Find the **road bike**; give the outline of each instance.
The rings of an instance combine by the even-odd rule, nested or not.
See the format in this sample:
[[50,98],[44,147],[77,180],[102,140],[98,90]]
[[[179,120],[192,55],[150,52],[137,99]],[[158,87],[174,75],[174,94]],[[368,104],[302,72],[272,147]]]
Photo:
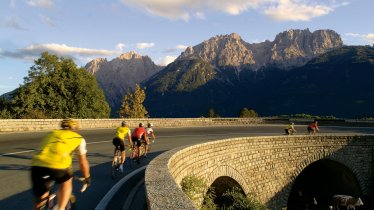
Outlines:
[[119,168],[121,164],[121,160],[122,152],[119,145],[117,145],[115,149],[114,157],[112,162],[111,169],[111,178],[114,179],[119,176],[122,175],[123,175],[123,171],[121,172]]
[[[42,209],[48,210],[52,210],[57,209],[57,203],[58,205],[57,198],[57,191],[54,191],[54,189],[55,181],[51,180],[52,181],[49,181],[47,187],[48,185],[49,194],[47,198],[47,201],[44,208]],[[76,208],[76,198],[73,193],[72,193],[68,202],[65,208],[65,210],[75,210]],[[80,192],[84,192],[88,186],[87,182],[86,184],[85,182],[85,178],[81,177],[78,177],[74,176],[74,179],[77,180],[83,184],[81,190],[80,188]],[[47,176],[42,178],[46,179],[48,179],[51,177]]]
[[[137,146],[128,147],[130,148],[130,167],[133,168],[135,163],[135,162],[139,164],[142,157],[144,156],[145,152],[145,141],[141,140],[139,141],[141,142],[139,147]],[[139,154],[138,152],[139,149]]]

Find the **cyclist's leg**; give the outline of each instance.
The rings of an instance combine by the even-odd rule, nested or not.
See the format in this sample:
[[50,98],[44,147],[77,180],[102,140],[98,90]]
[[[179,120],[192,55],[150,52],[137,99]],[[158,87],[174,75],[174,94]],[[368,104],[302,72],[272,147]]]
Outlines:
[[66,206],[69,201],[72,191],[72,178],[70,178],[70,179],[60,184],[58,192],[58,209],[60,210],[64,210]]
[[120,145],[121,157],[121,165],[124,164],[126,158],[125,153],[125,148],[124,141],[121,141]]
[[72,168],[69,168],[60,170],[56,169],[51,169],[51,173],[53,178],[58,185],[59,183],[59,189],[57,194],[58,198],[58,209],[61,210],[65,209],[66,206],[69,201],[72,191]]
[[31,177],[33,188],[32,186],[34,197],[34,209],[40,209],[44,207],[45,206],[48,199],[49,194],[49,190],[47,188],[48,184],[46,183],[50,181],[51,180],[44,179],[42,178],[49,175],[44,167],[34,167],[34,165],[31,169]]

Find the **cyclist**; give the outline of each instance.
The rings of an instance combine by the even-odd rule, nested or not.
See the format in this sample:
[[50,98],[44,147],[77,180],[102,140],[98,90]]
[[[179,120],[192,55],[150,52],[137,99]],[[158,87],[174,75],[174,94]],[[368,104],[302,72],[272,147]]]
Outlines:
[[147,126],[146,130],[147,134],[147,135],[152,137],[152,143],[154,143],[156,137],[155,136],[154,131],[152,127],[153,127],[153,124],[152,123],[148,123]]
[[32,159],[31,176],[32,184],[32,188],[34,196],[34,209],[40,209],[44,207],[49,195],[48,183],[53,180],[60,186],[57,194],[58,198],[58,210],[66,209],[65,208],[70,198],[72,191],[72,152],[76,153],[79,161],[80,169],[85,179],[86,184],[90,185],[91,181],[89,164],[86,157],[87,152],[85,139],[79,134],[75,132],[79,127],[77,122],[70,119],[64,119],[61,123],[61,129],[53,131],[45,137],[44,137],[39,147],[39,152],[34,155]]
[[134,129],[134,131],[132,133],[132,141],[134,146],[138,147],[138,157],[140,157],[140,150],[139,148],[141,144],[143,141],[144,140],[146,147],[145,153],[144,156],[145,157],[147,156],[146,151],[147,153],[147,146],[149,143],[148,136],[147,138],[147,133],[144,127],[143,123],[139,123],[139,127]]
[[315,119],[313,122],[308,125],[307,129],[309,134],[316,134],[314,133],[319,132],[318,123],[319,122]]
[[112,142],[115,147],[114,151],[114,155],[113,160],[114,161],[116,153],[116,149],[118,145],[119,146],[121,151],[121,163],[119,167],[120,172],[123,173],[123,165],[125,161],[126,158],[125,153],[125,144],[124,146],[125,137],[127,137],[129,142],[130,148],[132,145],[131,135],[131,131],[128,127],[126,122],[122,120],[121,125],[121,126],[116,129],[115,137],[113,138]]
[[294,123],[292,122],[290,123],[289,123],[285,129],[285,133],[288,135],[291,135],[296,132],[296,129],[294,127]]

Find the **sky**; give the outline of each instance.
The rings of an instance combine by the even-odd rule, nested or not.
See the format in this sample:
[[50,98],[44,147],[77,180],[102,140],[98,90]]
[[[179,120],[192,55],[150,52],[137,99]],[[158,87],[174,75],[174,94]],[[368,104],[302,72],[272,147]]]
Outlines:
[[13,90],[22,85],[30,67],[34,65],[34,60],[40,57],[41,53],[45,51],[55,54],[72,58],[78,66],[83,66],[91,60],[97,58],[105,58],[109,61],[126,52],[134,51],[143,56],[149,56],[157,65],[166,65],[171,62],[177,57],[189,46],[194,46],[215,36],[236,33],[240,35],[243,40],[249,43],[258,43],[267,40],[273,41],[278,33],[292,29],[304,29],[309,28],[311,32],[322,29],[331,29],[340,34],[345,45],[374,45],[374,0],[368,0],[0,0],[0,95]]

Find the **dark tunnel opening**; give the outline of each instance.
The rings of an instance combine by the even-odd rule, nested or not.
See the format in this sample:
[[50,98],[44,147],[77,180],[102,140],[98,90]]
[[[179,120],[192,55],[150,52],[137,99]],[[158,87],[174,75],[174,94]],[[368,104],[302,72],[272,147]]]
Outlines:
[[212,183],[211,188],[207,193],[208,195],[213,188],[215,196],[214,202],[218,207],[222,207],[224,200],[222,200],[222,195],[228,191],[229,190],[233,190],[231,189],[235,188],[239,189],[239,193],[240,193],[245,196],[245,195],[244,191],[239,183],[230,177],[226,176],[222,176],[218,178]]
[[[362,193],[357,179],[351,170],[339,162],[328,159],[323,159],[312,163],[301,172],[296,179],[293,185],[288,199],[287,208],[289,210],[312,209],[322,209],[324,210],[329,209],[329,206],[333,206],[333,195],[349,195],[355,197],[362,197]],[[355,209],[364,209],[364,207],[359,207]]]

